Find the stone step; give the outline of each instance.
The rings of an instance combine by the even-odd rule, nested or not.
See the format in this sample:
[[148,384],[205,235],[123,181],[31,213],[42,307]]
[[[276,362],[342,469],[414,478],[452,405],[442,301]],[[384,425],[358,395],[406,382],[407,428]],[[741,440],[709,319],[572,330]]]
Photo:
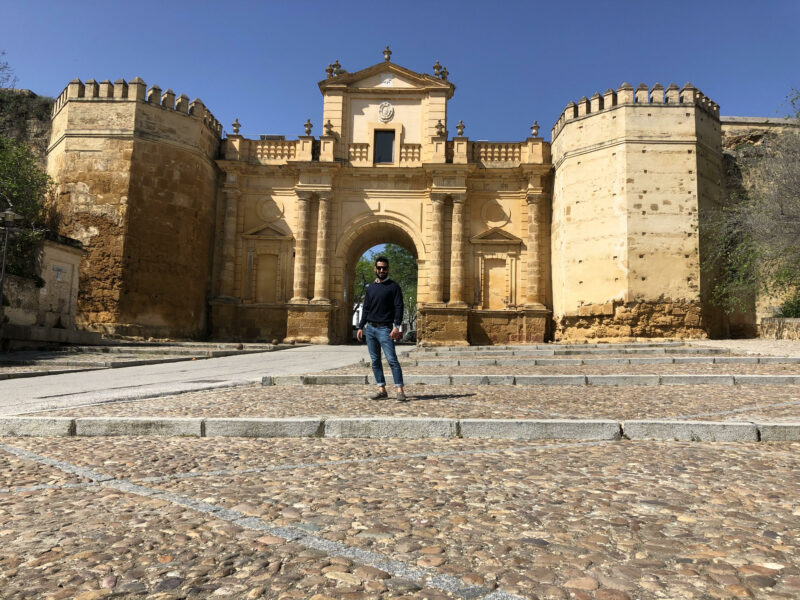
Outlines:
[[[735,365],[754,364],[800,364],[800,357],[758,356],[662,356],[657,357],[639,357],[627,358],[623,357],[607,358],[473,358],[448,359],[444,357],[427,359],[419,358],[415,360],[401,360],[401,366],[446,366],[450,367],[465,366],[589,366],[646,364],[653,365],[676,364],[731,364]],[[368,365],[368,360],[362,363]]]
[[[800,375],[749,375],[727,374],[646,374],[568,375],[526,375],[492,374],[437,375],[409,374],[404,376],[404,384],[409,385],[537,385],[618,386],[645,385],[649,386],[666,385],[800,385]],[[345,374],[341,375],[327,374],[317,375],[291,375],[263,376],[261,385],[375,385],[373,376],[369,375]]]

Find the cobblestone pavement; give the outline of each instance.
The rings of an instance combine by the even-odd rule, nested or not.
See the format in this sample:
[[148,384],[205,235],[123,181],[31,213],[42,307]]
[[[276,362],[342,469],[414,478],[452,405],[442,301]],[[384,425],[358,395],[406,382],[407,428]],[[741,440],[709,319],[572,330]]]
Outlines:
[[113,403],[37,413],[37,416],[174,416],[219,417],[253,416],[272,417],[313,416],[407,416],[458,418],[603,418],[619,420],[651,418],[677,418],[697,420],[760,420],[765,421],[800,420],[800,385],[740,385],[736,386],[702,385],[598,387],[588,386],[406,386],[409,403],[398,403],[391,399],[377,402],[366,399],[375,388],[365,385],[312,385],[308,386],[255,386],[193,393],[122,403]]
[[[800,443],[593,442],[438,439],[298,439],[75,437],[71,438],[0,438],[0,598],[94,599],[99,598],[265,598],[321,600],[478,598],[488,600],[794,599],[800,596]],[[36,413],[75,416],[404,416],[508,418],[570,418],[800,421],[800,385],[586,386],[407,386],[410,403],[367,401],[372,385],[268,386],[253,385]],[[533,367],[530,373],[798,373],[797,365],[626,365],[602,371],[587,370],[590,365]],[[756,345],[728,344],[730,352],[799,356],[800,346],[769,342]],[[486,367],[458,367],[453,373],[492,372]],[[516,373],[507,366],[493,372]]]
[[19,598],[184,597],[353,599],[360,598],[520,598],[602,600],[677,598],[797,598],[800,593],[800,549],[798,545],[800,444],[596,443],[521,443],[457,440],[330,440],[6,438],[1,440],[0,539],[0,586],[3,598]]

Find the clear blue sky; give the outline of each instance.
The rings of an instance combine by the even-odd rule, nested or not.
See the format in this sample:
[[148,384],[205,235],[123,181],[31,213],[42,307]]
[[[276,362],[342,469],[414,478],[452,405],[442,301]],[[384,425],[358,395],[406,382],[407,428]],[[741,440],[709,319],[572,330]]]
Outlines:
[[519,140],[528,136],[531,122],[538,119],[545,139],[566,103],[622,83],[692,83],[720,105],[723,116],[782,116],[790,110],[784,101],[791,88],[799,88],[800,1],[794,0],[617,1],[414,1],[229,1],[0,0],[1,45],[22,86],[43,95],[57,95],[71,78],[111,79],[141,77],[146,82],[202,99],[228,131],[237,116],[247,137],[265,133],[298,136],[307,117],[316,125],[313,134],[320,135],[322,104],[317,82],[325,77],[324,68],[336,59],[350,72],[381,62],[384,45],[390,44],[394,63],[429,74],[436,59],[446,66],[457,89],[450,103],[449,130],[462,118],[470,139]]

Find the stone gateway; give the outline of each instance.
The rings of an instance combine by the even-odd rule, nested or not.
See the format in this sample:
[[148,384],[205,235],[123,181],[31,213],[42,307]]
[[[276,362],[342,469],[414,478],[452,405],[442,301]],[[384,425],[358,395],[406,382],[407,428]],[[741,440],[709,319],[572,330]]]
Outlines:
[[721,203],[721,141],[725,125],[717,105],[692,86],[621,86],[568,105],[552,130],[552,142],[544,141],[535,122],[529,138],[516,142],[470,141],[460,121],[455,136],[449,135],[448,104],[456,89],[437,62],[433,75],[415,72],[391,62],[388,48],[384,61],[356,72],[345,72],[336,61],[319,85],[323,100],[322,135],[313,137],[310,120],[298,140],[272,135],[246,140],[237,120],[228,136],[203,103],[140,81],[71,81],[55,103],[47,169],[58,184],[58,205],[64,234],[82,241],[88,252],[81,269],[78,320],[84,328],[122,335],[339,343],[351,339],[354,266],[365,250],[379,243],[396,243],[410,250],[418,261],[418,340],[425,344],[533,343],[551,339],[655,337],[704,337],[726,326],[704,301],[706,278],[701,269],[700,210]]

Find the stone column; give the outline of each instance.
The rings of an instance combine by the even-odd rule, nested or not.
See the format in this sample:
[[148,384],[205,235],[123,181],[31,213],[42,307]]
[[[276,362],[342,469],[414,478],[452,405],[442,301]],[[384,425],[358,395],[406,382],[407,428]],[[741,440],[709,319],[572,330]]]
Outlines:
[[541,219],[540,215],[545,194],[541,191],[529,191],[526,198],[528,207],[528,228],[527,243],[528,265],[526,299],[526,307],[533,308],[544,308],[543,303],[544,299],[542,285],[541,253],[539,248]]
[[329,207],[331,199],[329,193],[319,193],[318,227],[317,230],[317,249],[316,258],[313,302],[317,302],[324,303],[329,301],[328,294],[329,264],[328,246],[329,226]]
[[308,250],[309,228],[309,216],[310,192],[297,192],[297,205],[298,209],[297,230],[295,234],[295,253],[293,295],[291,302],[296,303],[304,303],[308,301],[307,293],[308,285]]
[[442,248],[444,194],[431,194],[432,205],[431,232],[431,248],[428,261],[429,265],[429,298],[432,303],[440,304],[443,303],[443,271]]
[[449,306],[454,306],[461,307],[466,306],[464,299],[464,264],[463,260],[464,246],[464,232],[463,215],[465,200],[465,195],[453,195],[452,231],[450,265],[450,289]]
[[235,297],[235,268],[238,221],[238,204],[240,193],[235,184],[235,175],[229,174],[223,190],[225,197],[225,209],[223,225],[223,246],[222,251],[223,259],[221,267],[219,291],[220,296]]

